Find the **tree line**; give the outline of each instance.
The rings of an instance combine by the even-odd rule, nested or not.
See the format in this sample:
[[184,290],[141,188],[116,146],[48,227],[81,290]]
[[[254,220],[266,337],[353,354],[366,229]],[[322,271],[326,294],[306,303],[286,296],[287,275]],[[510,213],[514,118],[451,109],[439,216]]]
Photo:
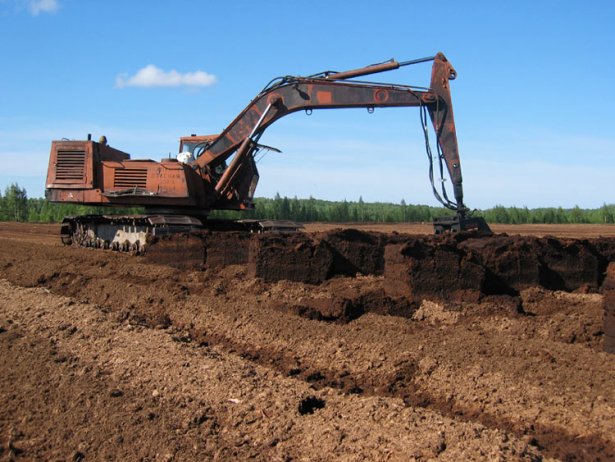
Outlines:
[[282,197],[277,193],[274,198],[255,198],[255,209],[240,212],[232,211],[215,211],[212,215],[216,217],[227,218],[247,218],[285,220],[289,220],[301,222],[424,222],[431,221],[434,216],[450,215],[452,211],[439,207],[434,207],[426,205],[407,205],[403,199],[400,204],[384,203],[379,202],[371,203],[364,202],[362,198],[357,201],[331,201],[316,199],[312,197],[305,199]]
[[[329,201],[312,198],[304,199],[283,197],[276,193],[275,198],[255,198],[255,209],[240,212],[234,211],[214,211],[210,216],[233,219],[244,218],[290,220],[301,222],[375,222],[394,223],[429,222],[435,217],[450,215],[454,212],[442,207],[408,204],[402,199],[399,204],[378,202],[364,202],[361,196],[358,201]],[[66,216],[115,213],[124,214],[137,214],[146,212],[141,208],[110,208],[61,203],[52,203],[42,198],[28,198],[26,190],[15,183],[5,189],[4,194],[0,193],[0,221],[43,222],[59,222]],[[489,209],[475,211],[475,215],[484,217],[487,222],[505,224],[524,224],[615,223],[615,204],[606,204],[596,209],[583,209],[577,206],[571,209],[557,208],[532,208],[506,207],[499,205]]]

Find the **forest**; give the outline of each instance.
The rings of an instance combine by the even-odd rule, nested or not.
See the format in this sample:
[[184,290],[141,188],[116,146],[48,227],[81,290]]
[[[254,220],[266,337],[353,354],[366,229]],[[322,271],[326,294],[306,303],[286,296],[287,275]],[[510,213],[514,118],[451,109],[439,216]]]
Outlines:
[[[435,217],[454,214],[450,209],[425,205],[408,204],[402,199],[398,204],[379,202],[364,202],[361,197],[356,201],[332,201],[317,199],[310,197],[306,199],[283,197],[277,194],[274,198],[255,198],[255,210],[241,211],[214,211],[211,216],[219,218],[247,218],[293,220],[299,222],[379,222],[394,223],[429,222]],[[60,222],[64,216],[91,214],[132,214],[145,213],[141,208],[111,208],[52,203],[43,198],[28,198],[26,190],[15,183],[6,187],[4,192],[0,192],[0,221],[40,222],[45,223]],[[484,217],[488,223],[511,224],[526,224],[541,223],[550,224],[581,223],[606,224],[615,223],[615,204],[604,203],[601,207],[594,209],[552,207],[538,208],[494,206],[488,209],[474,211],[474,215]]]

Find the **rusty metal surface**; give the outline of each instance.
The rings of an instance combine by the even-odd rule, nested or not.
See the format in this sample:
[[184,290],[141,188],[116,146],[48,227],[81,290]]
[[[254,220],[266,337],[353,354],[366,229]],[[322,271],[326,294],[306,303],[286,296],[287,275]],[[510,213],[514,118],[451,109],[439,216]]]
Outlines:
[[401,66],[398,62],[393,59],[387,62],[369,66],[362,68],[348,71],[332,73],[324,77],[329,80],[339,80],[363,76],[386,71],[391,70],[397,69]]

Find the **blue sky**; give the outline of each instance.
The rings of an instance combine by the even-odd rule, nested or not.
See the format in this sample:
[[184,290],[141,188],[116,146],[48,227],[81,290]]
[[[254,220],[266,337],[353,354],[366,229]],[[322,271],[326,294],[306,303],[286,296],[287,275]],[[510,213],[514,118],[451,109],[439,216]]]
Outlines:
[[[291,1],[161,2],[62,0],[0,0],[0,189],[15,181],[26,188],[30,197],[42,197],[51,139],[107,136],[111,145],[136,157],[158,159],[177,151],[179,137],[190,133],[213,134],[225,128],[271,78],[282,75],[306,75],[325,70],[344,70],[390,59],[407,60],[444,52],[459,73],[452,87],[467,205],[471,207],[524,206],[600,207],[604,203],[615,203],[615,108],[613,49],[615,42],[615,1],[418,2],[408,1]],[[283,154],[269,153],[259,164],[261,178],[256,196],[280,195],[355,200],[438,204],[431,194],[417,108],[400,109],[315,111],[310,117],[297,112],[271,126],[260,142],[280,148]],[[428,85],[430,63],[381,74],[379,80],[398,83]]]

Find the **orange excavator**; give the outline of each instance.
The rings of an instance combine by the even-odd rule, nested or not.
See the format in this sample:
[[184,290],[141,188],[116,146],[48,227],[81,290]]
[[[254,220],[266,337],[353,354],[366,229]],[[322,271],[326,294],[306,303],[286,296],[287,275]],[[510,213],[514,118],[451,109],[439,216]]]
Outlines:
[[[463,201],[462,176],[449,83],[456,77],[456,71],[441,52],[431,57],[402,62],[393,60],[344,72],[327,71],[305,77],[287,76],[272,80],[219,135],[181,137],[179,156],[158,161],[131,159],[129,154],[110,147],[104,139],[100,142],[70,140],[53,141],[46,184],[46,195],[49,201],[122,207],[137,206],[145,208],[145,215],[90,215],[65,218],[61,230],[63,243],[143,252],[152,236],[214,226],[214,221],[206,219],[209,211],[251,209],[258,178],[255,156],[261,149],[273,149],[258,143],[268,126],[288,114],[302,110],[308,113],[316,109],[365,108],[370,112],[380,107],[419,107],[430,165],[430,180],[435,197],[446,207],[454,211],[456,215],[434,220],[435,233],[475,230],[488,232],[489,228],[480,217],[471,217]],[[424,88],[405,85],[367,82],[354,79],[427,61],[433,61],[430,88]],[[452,182],[453,200],[448,197],[443,180],[440,192],[434,185],[434,165],[437,161],[442,180],[446,169]],[[436,153],[432,152],[428,136],[428,116],[435,132]],[[235,225],[241,227],[263,227],[263,223],[247,220]],[[283,229],[284,225],[270,224],[272,229]]]

